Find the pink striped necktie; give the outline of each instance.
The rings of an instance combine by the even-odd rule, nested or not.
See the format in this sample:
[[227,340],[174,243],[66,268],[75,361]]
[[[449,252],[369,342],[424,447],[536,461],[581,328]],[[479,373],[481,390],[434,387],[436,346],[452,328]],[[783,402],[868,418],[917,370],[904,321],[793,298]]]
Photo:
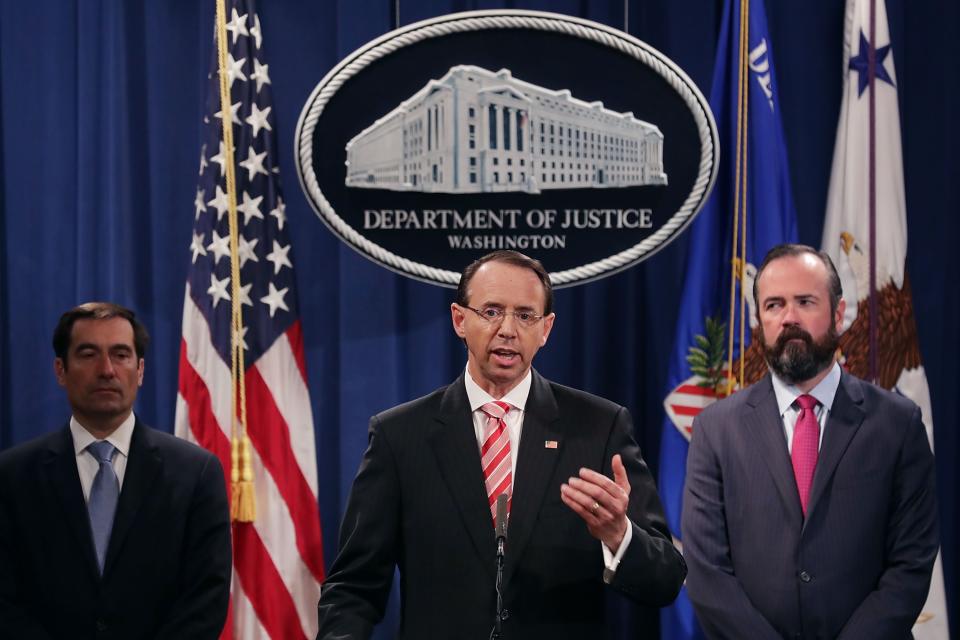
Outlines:
[[804,394],[797,398],[795,402],[800,408],[800,412],[796,422],[792,443],[791,457],[803,514],[807,515],[809,496],[818,456],[820,426],[816,416],[815,409],[819,403],[817,399],[810,395]]
[[485,484],[491,515],[495,522],[497,497],[505,493],[508,497],[508,513],[510,506],[510,499],[512,492],[512,468],[509,433],[503,418],[512,407],[505,402],[496,401],[483,405],[480,409],[487,417],[480,451]]

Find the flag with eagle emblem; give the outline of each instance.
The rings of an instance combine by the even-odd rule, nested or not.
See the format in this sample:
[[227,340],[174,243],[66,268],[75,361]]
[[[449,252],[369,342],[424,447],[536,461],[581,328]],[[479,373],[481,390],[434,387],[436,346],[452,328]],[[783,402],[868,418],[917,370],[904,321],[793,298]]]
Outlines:
[[[688,446],[693,419],[701,410],[738,387],[728,379],[729,358],[733,356],[736,379],[750,385],[767,372],[755,326],[752,291],[755,266],[775,244],[796,241],[796,215],[791,190],[771,41],[762,0],[725,0],[710,99],[724,153],[715,187],[703,210],[691,226],[683,289],[670,364],[660,453],[659,488],[670,528],[681,550],[680,523]],[[661,634],[664,640],[697,640],[703,636],[684,588],[674,604],[661,610]],[[744,352],[742,378],[738,358]]]
[[[840,341],[842,366],[853,374],[910,398],[920,407],[930,443],[933,447],[933,425],[929,390],[920,355],[909,280],[906,273],[907,225],[896,76],[884,1],[847,0],[843,65],[844,85],[821,247],[830,254],[839,271],[847,304]],[[938,554],[928,600],[912,632],[917,639],[929,640],[949,638],[941,561]],[[876,8],[871,20],[871,4]]]

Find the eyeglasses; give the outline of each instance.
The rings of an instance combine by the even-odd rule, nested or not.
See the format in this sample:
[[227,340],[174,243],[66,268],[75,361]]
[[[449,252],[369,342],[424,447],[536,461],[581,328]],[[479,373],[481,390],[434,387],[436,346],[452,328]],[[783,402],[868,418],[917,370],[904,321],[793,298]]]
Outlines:
[[524,327],[532,327],[545,316],[536,314],[530,311],[507,311],[498,307],[486,307],[479,309],[463,306],[475,313],[490,324],[498,324],[502,323],[507,315],[513,316],[517,323]]

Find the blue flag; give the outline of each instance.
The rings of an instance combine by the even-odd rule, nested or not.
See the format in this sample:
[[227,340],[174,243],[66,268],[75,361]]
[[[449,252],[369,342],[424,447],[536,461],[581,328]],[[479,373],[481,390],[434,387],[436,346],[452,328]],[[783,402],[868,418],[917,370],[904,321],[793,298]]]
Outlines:
[[[722,158],[716,186],[706,205],[691,227],[685,281],[669,373],[660,457],[659,487],[672,533],[680,543],[680,520],[687,453],[693,419],[704,407],[739,388],[741,340],[747,364],[743,379],[747,385],[766,371],[759,349],[750,350],[752,307],[752,274],[767,251],[776,244],[796,241],[796,216],[789,180],[786,149],[780,117],[772,49],[762,0],[725,0],[710,100],[720,135]],[[661,613],[662,638],[669,640],[703,638],[684,588],[675,604]],[[745,10],[748,26],[746,45],[741,47],[741,14]],[[732,355],[734,384],[728,384],[728,360]],[[741,300],[739,277],[734,285],[734,275],[742,275],[745,297]]]

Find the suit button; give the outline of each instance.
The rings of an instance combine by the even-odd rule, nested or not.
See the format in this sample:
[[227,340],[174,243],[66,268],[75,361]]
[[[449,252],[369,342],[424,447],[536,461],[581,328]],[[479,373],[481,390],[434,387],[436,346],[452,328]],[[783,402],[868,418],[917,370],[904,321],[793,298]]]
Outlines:
[[801,571],[799,575],[801,581],[805,583],[809,583],[812,579],[811,575],[805,571]]
[[107,631],[108,626],[105,621],[101,620],[103,619],[98,619],[96,622],[96,629],[97,631],[102,633]]
[[505,621],[509,619],[510,615],[510,613],[508,609],[503,609],[501,613],[501,620]]

